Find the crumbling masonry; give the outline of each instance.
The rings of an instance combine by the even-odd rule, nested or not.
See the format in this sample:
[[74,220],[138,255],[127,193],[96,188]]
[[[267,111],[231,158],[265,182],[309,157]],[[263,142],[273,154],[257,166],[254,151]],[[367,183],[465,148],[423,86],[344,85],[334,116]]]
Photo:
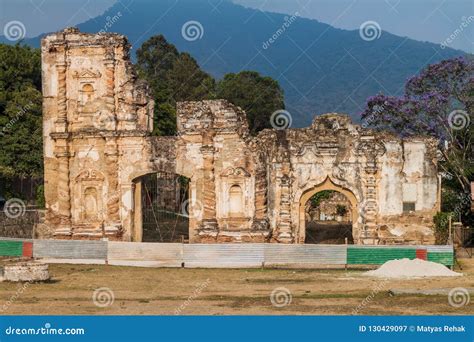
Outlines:
[[305,243],[305,204],[310,197],[321,190],[332,189],[344,194],[351,203],[354,242],[367,244],[388,243],[433,243],[432,217],[439,207],[439,184],[437,172],[436,141],[425,136],[402,140],[394,135],[375,132],[351,123],[348,116],[337,114],[318,115],[310,127],[300,129],[264,130],[255,137],[250,135],[244,113],[241,109],[223,100],[177,103],[178,136],[174,137],[151,137],[153,108],[147,85],[137,79],[129,59],[128,43],[124,36],[116,34],[84,34],[75,29],[67,29],[42,39],[42,62],[44,109],[43,129],[45,166],[46,226],[41,235],[63,239],[98,239],[106,237],[114,240],[141,241],[140,176],[163,171],[175,173],[189,178],[189,220],[190,242],[260,242]]

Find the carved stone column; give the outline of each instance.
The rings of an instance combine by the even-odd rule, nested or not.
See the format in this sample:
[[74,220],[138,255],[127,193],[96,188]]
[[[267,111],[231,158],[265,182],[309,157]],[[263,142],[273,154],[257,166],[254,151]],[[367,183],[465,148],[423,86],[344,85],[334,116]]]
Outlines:
[[255,215],[252,229],[257,230],[268,230],[267,207],[267,174],[266,165],[264,157],[260,152],[255,152],[258,157],[258,163],[256,168],[255,181]]
[[291,218],[291,188],[292,180],[291,176],[292,172],[290,146],[284,130],[277,131],[278,139],[278,146],[275,152],[276,161],[279,162],[276,174],[277,188],[277,200],[279,209],[277,219],[278,241],[284,243],[290,243],[294,242],[294,236]]
[[107,56],[104,62],[106,69],[105,73],[106,81],[106,96],[105,101],[106,99],[107,106],[111,114],[115,114],[115,66],[114,51],[108,51],[106,56]]
[[72,235],[71,218],[71,203],[70,188],[69,165],[69,161],[70,155],[68,149],[67,134],[60,134],[64,137],[56,139],[56,145],[54,154],[57,160],[58,165],[57,174],[57,194],[58,206],[57,210],[59,217],[59,224],[55,231],[55,235]]
[[361,206],[362,230],[359,234],[359,241],[365,244],[378,244],[377,229],[378,203],[377,202],[378,197],[377,190],[377,174],[379,170],[377,166],[377,159],[385,153],[385,148],[383,144],[375,140],[375,137],[371,136],[369,137],[363,137],[358,147],[358,155],[365,160],[363,167],[364,172],[361,175],[361,181],[363,186],[364,196],[364,200]]
[[55,122],[55,132],[62,133],[67,132],[67,95],[66,74],[67,64],[65,61],[61,61],[56,64],[56,68],[58,76],[58,85],[57,108],[57,118]]
[[107,177],[108,181],[108,196],[106,204],[106,220],[105,231],[106,235],[117,235],[120,228],[120,215],[119,211],[120,207],[120,199],[119,178],[118,155],[117,142],[115,137],[111,137],[106,140],[105,152]]
[[377,200],[376,177],[377,169],[372,166],[366,166],[364,170],[365,172],[364,178],[362,180],[364,187],[365,199],[363,208],[364,212],[363,232],[361,237],[369,244],[376,244],[376,235],[377,225],[376,223],[378,207]]
[[57,159],[57,200],[58,206],[57,210],[59,217],[59,224],[55,230],[55,235],[65,235],[69,236],[72,234],[71,217],[71,203],[70,190],[69,167],[69,160],[70,156],[69,152],[67,126],[67,77],[66,73],[67,69],[66,56],[62,55],[61,60],[56,63],[56,67],[58,80],[57,111],[57,117],[54,124],[54,137],[55,141],[54,154]]
[[291,180],[289,176],[285,174],[277,180],[280,190],[279,210],[278,225],[278,241],[285,243],[293,243],[293,237],[291,223]]
[[[208,230],[216,230],[218,226],[216,218],[216,199],[215,188],[214,165],[214,155],[215,149],[212,144],[204,144],[201,148],[201,152],[203,155],[203,181],[202,196],[203,200],[202,206],[203,210],[202,217],[201,229]],[[204,141],[208,143],[210,141]]]

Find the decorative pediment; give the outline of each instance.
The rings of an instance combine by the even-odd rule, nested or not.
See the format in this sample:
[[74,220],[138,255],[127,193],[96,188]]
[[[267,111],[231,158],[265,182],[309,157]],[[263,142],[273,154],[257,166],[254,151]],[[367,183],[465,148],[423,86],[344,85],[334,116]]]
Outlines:
[[368,139],[363,139],[359,144],[357,147],[357,154],[360,155],[364,155],[371,158],[374,158],[378,156],[382,156],[386,151],[385,145],[379,141],[375,140],[375,138],[372,138]]
[[94,71],[91,69],[85,69],[77,71],[76,70],[73,74],[73,77],[79,79],[84,79],[99,78],[101,77],[101,73],[98,71]]
[[105,178],[101,172],[93,169],[88,169],[80,172],[75,178],[76,181],[103,181]]
[[244,169],[240,167],[236,167],[238,168],[229,168],[222,172],[221,176],[226,177],[232,176],[237,177],[250,177],[250,173],[249,173]]

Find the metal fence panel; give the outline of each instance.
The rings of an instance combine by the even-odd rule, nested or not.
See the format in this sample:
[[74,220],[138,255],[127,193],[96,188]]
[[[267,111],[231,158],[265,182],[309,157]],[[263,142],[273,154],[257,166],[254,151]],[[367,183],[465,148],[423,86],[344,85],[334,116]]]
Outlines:
[[264,248],[265,244],[251,243],[253,244],[184,244],[184,259],[185,267],[223,267],[227,268],[238,267],[260,267],[264,259]]
[[293,265],[301,264],[303,265],[314,264],[342,265],[346,264],[346,245],[299,245],[267,244],[265,247],[265,252],[264,257],[265,265]]
[[453,246],[451,245],[431,245],[427,246],[423,246],[427,249],[428,252],[449,252],[453,253]]
[[412,259],[416,259],[416,248],[411,248],[407,247],[403,248],[360,248],[348,247],[347,254],[347,264],[360,264],[358,265],[366,264],[382,264],[389,260],[407,258]]
[[179,243],[148,243],[126,242],[108,242],[108,252],[107,256],[110,264],[120,265],[153,266],[161,266],[180,267],[183,260],[183,245]]
[[[427,260],[449,265],[454,264],[453,246],[401,245],[366,246],[360,245],[303,245],[245,243],[247,244],[196,244],[162,243],[113,242],[101,241],[67,240],[33,240],[33,254],[35,258],[66,260],[76,259],[76,262],[107,261],[111,264],[138,266],[158,266],[181,267],[183,262],[185,267],[214,267],[218,268],[251,267],[289,265],[341,265],[345,264],[362,265],[372,265],[381,264],[389,260],[404,258],[417,258],[417,251],[427,251]],[[0,244],[0,255],[20,256],[30,249],[19,239],[1,239]]]
[[107,256],[107,241],[94,241],[72,240],[34,240],[33,247],[33,256],[36,258],[47,258],[70,259],[92,259],[105,260]]
[[444,245],[436,245],[434,246],[427,246],[427,260],[430,261],[437,262],[446,265],[453,265],[454,263],[454,253],[453,246],[448,245],[442,246]]
[[17,257],[22,256],[23,248],[23,242],[21,241],[7,240],[9,241],[0,241],[0,256],[15,256]]
[[21,238],[17,238],[3,237],[4,236],[0,237],[0,241],[14,241],[29,242],[33,242],[33,239]]
[[400,245],[396,246],[388,245],[367,246],[361,245],[353,245],[348,246],[347,255],[347,264],[364,265],[375,265],[382,264],[390,260],[406,258],[413,259],[417,258],[417,250],[427,250],[427,260],[449,265],[453,264],[453,246],[414,245]]

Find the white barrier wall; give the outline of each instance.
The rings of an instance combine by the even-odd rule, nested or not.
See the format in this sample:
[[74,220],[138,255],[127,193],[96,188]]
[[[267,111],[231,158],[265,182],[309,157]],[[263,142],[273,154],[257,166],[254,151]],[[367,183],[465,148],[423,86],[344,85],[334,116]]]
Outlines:
[[[454,250],[452,246],[406,245],[382,246],[345,245],[287,244],[254,243],[236,244],[229,243],[223,244],[146,243],[72,240],[36,240],[28,241],[5,239],[0,238],[0,256],[30,256],[50,262],[77,263],[93,263],[132,266],[171,267],[236,268],[274,266],[347,265],[374,265],[381,264],[388,260],[404,258],[418,258],[437,262],[447,265],[453,265]],[[33,251],[31,255],[31,244]]]

